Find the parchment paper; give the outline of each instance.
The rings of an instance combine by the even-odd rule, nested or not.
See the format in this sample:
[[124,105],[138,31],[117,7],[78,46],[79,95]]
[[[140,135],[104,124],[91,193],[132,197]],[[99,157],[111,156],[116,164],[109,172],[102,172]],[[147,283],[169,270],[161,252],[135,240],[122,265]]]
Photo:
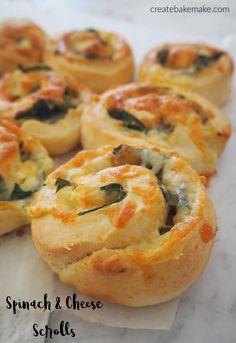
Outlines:
[[[42,300],[44,293],[48,293],[48,297],[53,306],[55,299],[58,295],[61,299],[61,304],[63,304],[66,297],[73,294],[76,290],[71,287],[63,285],[42,260],[36,250],[31,239],[30,228],[26,228],[4,236],[0,240],[0,274],[1,278],[0,287],[0,307],[6,307],[6,297],[11,295],[11,300],[27,300],[25,301]],[[110,326],[153,329],[155,328],[162,329],[169,329],[175,317],[179,302],[178,299],[162,305],[136,309],[107,303],[105,301],[102,309],[91,310],[90,308],[78,311],[72,310],[78,316],[89,321],[101,323]],[[78,300],[92,300],[83,295],[79,295]]]
[[[32,242],[29,228],[24,228],[26,229],[8,234],[0,238],[0,307],[6,307],[5,297],[9,295],[17,300],[24,300],[41,299],[44,293],[48,293],[49,299],[52,300],[59,295],[62,299],[76,291],[69,287],[62,285],[57,278],[39,256]],[[85,14],[81,14],[70,11],[66,8],[59,7],[51,9],[41,7],[32,11],[30,4],[17,9],[17,16],[27,17],[37,22],[49,32],[53,34],[76,28],[95,27],[112,30],[123,34],[131,44],[135,54],[136,60],[140,61],[146,51],[151,47],[160,42],[171,40],[179,40],[188,39],[187,37],[180,37],[175,33],[160,32],[158,29],[158,34],[154,35],[152,29],[114,20],[97,18]],[[158,329],[170,329],[175,317],[178,308],[179,298],[172,301],[161,305],[142,308],[129,308],[122,306],[105,303],[102,309],[92,311],[91,309],[79,311],[74,311],[74,313],[82,318],[93,322],[97,322],[111,326],[133,328]],[[222,47],[231,49],[235,43],[235,36],[227,37],[224,42],[205,38],[188,36],[190,41],[202,40]],[[1,9],[0,18],[12,17],[12,13],[16,13],[14,4],[11,6],[8,2],[7,6],[1,5]],[[224,158],[224,164],[231,163],[233,151],[229,152],[226,147]],[[233,115],[233,107],[235,110],[235,104],[232,100],[228,108],[229,114]],[[220,182],[224,182],[224,176],[221,174]],[[88,299],[85,296],[81,295],[80,300]],[[236,53],[232,49],[231,53]],[[216,189],[217,184],[213,185]],[[219,166],[223,169],[223,165]]]

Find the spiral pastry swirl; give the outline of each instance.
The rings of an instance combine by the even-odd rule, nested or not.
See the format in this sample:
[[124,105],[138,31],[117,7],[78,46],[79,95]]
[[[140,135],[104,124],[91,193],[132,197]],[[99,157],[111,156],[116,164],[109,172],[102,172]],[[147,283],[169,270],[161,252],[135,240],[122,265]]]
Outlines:
[[88,85],[95,92],[100,93],[115,86],[132,81],[134,70],[134,63],[132,51],[127,42],[120,36],[114,33],[102,31],[98,31],[94,29],[88,29],[83,31],[74,31],[66,33],[57,40],[50,42],[47,46],[44,57],[45,63],[53,67],[59,73],[72,75],[82,82]]
[[19,125],[29,134],[39,139],[51,155],[59,155],[67,152],[79,144],[80,140],[80,117],[85,105],[92,98],[92,93],[84,86],[80,84],[73,78],[63,78],[59,76],[46,65],[39,64],[30,66],[21,66],[13,72],[4,75],[0,81],[0,118],[4,118],[12,121]]
[[33,193],[38,190],[42,184],[45,177],[48,173],[52,171],[53,166],[53,162],[48,156],[47,152],[43,146],[35,139],[27,135],[19,128],[7,121],[0,121],[0,224],[0,235],[11,231],[21,226],[29,223],[30,219],[27,212],[27,208],[32,200]]
[[7,20],[0,23],[0,75],[14,70],[19,65],[29,65],[41,62],[43,58],[44,50],[47,38],[46,34],[39,26],[28,20],[14,19],[16,20]]
[[148,147],[159,147],[180,156],[188,161],[199,174],[210,176],[215,173],[215,164],[227,141],[231,132],[231,125],[225,114],[205,99],[193,93],[170,87],[162,87],[146,85],[140,85],[130,84],[107,92],[95,99],[85,110],[82,117],[82,125],[81,138],[83,146],[87,149],[94,148],[107,144],[111,144],[115,145],[125,143],[133,145],[140,145]]
[[200,177],[185,160],[165,154],[157,149],[138,148],[125,145],[120,145],[114,149],[110,146],[78,153],[74,158],[59,168],[48,177],[44,186],[39,192],[30,210],[32,221],[32,235],[37,248],[54,272],[58,274],[63,282],[75,286],[79,292],[101,299],[116,303],[132,306],[143,306],[160,303],[173,298],[182,293],[201,273],[208,259],[213,244],[216,226],[214,209],[203,185],[204,177]]
[[229,54],[219,49],[203,44],[172,43],[168,43],[154,48],[148,52],[143,61],[140,68],[139,77],[139,82],[146,82],[150,84],[159,85],[163,84],[179,86],[196,92],[210,100],[216,105],[221,106],[228,100],[231,90],[231,85],[233,70],[233,61]]

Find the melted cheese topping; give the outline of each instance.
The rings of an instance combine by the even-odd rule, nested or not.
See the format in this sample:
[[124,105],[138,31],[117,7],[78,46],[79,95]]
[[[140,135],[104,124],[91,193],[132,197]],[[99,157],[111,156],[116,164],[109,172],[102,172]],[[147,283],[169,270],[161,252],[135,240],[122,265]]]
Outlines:
[[[89,106],[85,112],[82,119],[82,134],[86,143],[88,134],[92,135],[91,130],[93,130],[100,133],[102,144],[109,144],[114,140],[115,144],[123,143],[132,144],[138,144],[150,147],[160,147],[178,155],[190,162],[193,167],[200,173],[210,175],[214,172],[215,164],[220,153],[218,140],[222,140],[222,135],[224,135],[225,142],[231,133],[231,126],[229,121],[223,113],[204,99],[193,94],[176,88],[139,85],[128,85],[110,91],[103,94],[100,99]],[[119,114],[120,110],[125,112],[137,119],[142,125],[141,129],[133,127],[129,122],[131,119],[122,118],[123,113]],[[90,148],[98,146],[99,142],[99,136],[97,140],[89,139],[90,144],[85,145]],[[109,114],[109,110],[114,112],[115,116]]]
[[[17,115],[32,108],[35,103],[40,100],[49,101],[47,100],[53,101],[59,106],[65,105],[66,101],[65,93],[68,87],[69,88],[71,99],[74,108],[78,107],[91,99],[91,93],[85,87],[78,83],[73,79],[70,78],[66,80],[60,78],[57,74],[52,71],[42,71],[44,70],[24,72],[20,70],[17,70],[9,74],[7,74],[0,80],[0,116],[10,119],[16,119]],[[67,115],[70,111],[70,107],[67,112]]]
[[[148,53],[145,58],[141,67],[141,73],[145,70],[148,71],[148,68],[152,68],[152,72],[154,73],[161,69],[169,70],[177,75],[183,74],[187,77],[193,75],[196,77],[196,74],[202,73],[206,73],[210,69],[216,68],[217,69],[228,70],[228,72],[232,72],[232,62],[228,54],[224,51],[202,44],[195,44],[179,43],[171,44],[167,43],[160,47],[155,48]],[[229,63],[225,61],[228,58]],[[142,68],[144,69],[142,72]]]
[[[85,245],[89,242],[97,241],[97,247],[116,248],[128,246],[137,249],[150,244],[154,246],[162,245],[173,235],[180,230],[186,234],[193,229],[193,222],[201,221],[202,211],[201,205],[205,192],[200,178],[186,162],[175,157],[164,155],[156,151],[145,149],[140,150],[140,165],[124,164],[118,165],[111,147],[105,147],[94,151],[83,151],[75,156],[72,160],[60,167],[48,177],[45,185],[40,191],[30,210],[31,217],[35,220],[50,220],[50,228],[55,223],[53,231],[56,236],[56,246],[63,238],[63,246],[68,247],[75,244]],[[172,230],[163,235],[161,231],[171,218],[167,219],[170,208],[155,174],[162,168],[162,183],[170,192],[183,192],[177,205],[176,212],[173,216]],[[121,200],[116,202],[117,194],[106,194],[101,187],[120,184],[127,195]],[[59,177],[70,183],[59,189],[57,187],[57,181]],[[145,167],[147,162],[152,165],[152,170]],[[130,148],[130,152],[126,157],[128,158],[134,148]],[[44,228],[49,233],[50,229],[45,227]],[[47,244],[55,244],[47,240]]]
[[233,61],[229,54],[225,51],[203,44],[172,43],[168,43],[161,46],[156,47],[150,50],[145,57],[141,65],[138,78],[140,82],[144,82],[155,85],[164,85],[177,86],[182,88],[191,90],[203,96],[211,101],[218,106],[222,106],[228,99],[231,91],[232,76],[234,68]]
[[[159,63],[168,68],[175,69],[188,69],[196,66],[198,55],[203,56],[207,58],[212,58],[215,54],[216,58],[211,64],[217,61],[220,57],[223,52],[219,50],[214,48],[210,48],[209,46],[197,44],[178,44],[165,44],[161,51],[166,51],[166,61],[162,61],[157,53],[157,59]],[[207,67],[203,65],[202,68]]]
[[46,148],[50,155],[57,155],[66,153],[76,147],[80,142],[80,128],[81,116],[85,106],[90,101],[93,96],[92,92],[85,86],[77,82],[74,78],[69,76],[61,77],[48,67],[43,65],[34,65],[36,66],[23,67],[11,73],[5,75],[0,81],[0,118],[11,120],[21,127],[27,134],[31,135],[40,141]]

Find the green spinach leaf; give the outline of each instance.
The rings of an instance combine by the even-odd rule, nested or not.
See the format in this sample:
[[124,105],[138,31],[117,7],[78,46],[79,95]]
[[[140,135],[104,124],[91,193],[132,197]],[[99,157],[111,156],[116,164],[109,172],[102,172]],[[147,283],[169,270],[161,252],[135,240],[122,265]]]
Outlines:
[[126,196],[126,193],[121,185],[117,183],[113,183],[111,184],[110,184],[100,187],[100,190],[105,192],[106,195],[109,195],[115,192],[119,193],[118,194],[117,198],[112,202],[112,204],[118,202],[122,201]]
[[143,123],[138,119],[134,116],[132,115],[128,112],[121,108],[115,108],[113,109],[109,109],[108,112],[109,116],[114,119],[120,120],[123,122],[125,127],[138,131],[147,131],[147,129]]
[[21,188],[19,184],[15,183],[14,186],[13,190],[11,194],[10,193],[7,189],[5,182],[2,176],[0,174],[0,201],[11,201],[24,199],[31,196],[31,195],[35,192],[31,190],[25,191],[22,189]]
[[112,155],[119,156],[121,155],[125,145],[123,144],[120,145],[115,148],[114,148],[112,153],[114,154]]
[[179,186],[176,190],[175,192],[168,190],[159,178],[158,180],[157,178],[159,186],[161,190],[165,200],[168,205],[173,206],[178,206],[178,205],[182,208],[186,208],[190,209],[191,208],[188,200],[187,199],[187,198],[184,185]]
[[53,100],[47,100],[39,99],[32,107],[32,108],[26,111],[22,112],[17,115],[16,120],[36,119],[40,121],[45,122],[52,123],[64,117],[66,114],[67,109],[64,106],[56,104]]
[[55,186],[57,187],[56,189],[56,193],[61,189],[65,187],[71,186],[71,182],[67,180],[61,178],[57,178],[55,182]]
[[111,205],[115,203],[120,202],[125,198],[127,193],[120,184],[116,183],[111,183],[113,184],[110,184],[100,187],[100,190],[105,192],[106,195],[110,195],[113,193],[117,193],[117,197],[112,201],[108,204],[104,204],[104,205],[79,212],[79,214],[80,216],[103,208]]
[[165,186],[160,179],[157,179],[158,181],[159,186],[162,192],[164,198],[166,202],[169,206],[177,206],[179,200],[178,195],[176,192],[169,191]]
[[76,108],[77,106],[72,100],[72,95],[68,93],[68,87],[65,88],[64,100],[64,104],[59,104],[55,102],[56,101],[50,99],[46,100],[42,99],[38,100],[29,110],[22,112],[17,115],[16,120],[24,120],[33,118],[43,122],[53,123],[62,118],[66,115],[68,110],[72,108]]
[[15,183],[14,188],[11,194],[10,200],[19,200],[24,199],[32,195],[34,192],[31,190],[26,191],[22,190],[20,186],[18,185],[20,184]]
[[171,225],[167,225],[160,227],[159,230],[160,235],[162,235],[170,231],[172,227]]
[[[121,120],[126,128],[141,132],[147,133],[151,130],[152,130],[156,128],[150,128],[146,127],[141,121],[131,114],[125,110],[121,108],[113,108],[115,109],[110,109],[107,111],[110,117],[117,120]],[[171,134],[174,130],[174,126],[171,124],[161,120],[160,124],[157,126],[156,129],[162,132],[166,134]]]
[[1,174],[0,177],[0,201],[6,201],[10,199],[10,194],[7,188],[4,180]]
[[31,66],[19,65],[18,67],[22,72],[27,73],[33,71],[48,71],[52,70],[52,68],[46,65],[35,65]]
[[223,52],[217,52],[209,55],[199,54],[198,54],[194,62],[194,64],[196,65],[195,69],[197,73],[198,72],[206,68],[217,61],[223,54]]
[[164,48],[162,49],[157,52],[157,56],[156,57],[159,63],[163,66],[165,66],[167,63],[169,51],[167,48]]

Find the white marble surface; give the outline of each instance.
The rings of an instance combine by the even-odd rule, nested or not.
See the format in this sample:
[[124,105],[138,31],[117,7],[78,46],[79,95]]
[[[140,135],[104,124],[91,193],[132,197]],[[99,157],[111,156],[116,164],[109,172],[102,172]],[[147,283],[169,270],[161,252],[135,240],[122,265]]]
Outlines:
[[[46,325],[48,321],[49,314],[40,313],[34,312],[29,315],[27,312],[21,312],[14,315],[10,312],[0,307],[0,343],[27,343],[33,341],[32,334],[32,327],[34,323],[38,323],[42,327]],[[36,343],[44,343],[45,340],[44,337],[37,337]]]
[[[225,153],[219,163],[219,173],[213,180],[210,191],[217,209],[219,230],[214,250],[206,270],[202,276],[184,295],[181,300],[181,304],[173,327],[169,332],[149,330],[137,330],[113,328],[109,328],[102,325],[88,323],[66,312],[55,312],[50,315],[49,326],[53,328],[57,328],[61,320],[69,321],[76,332],[76,338],[57,337],[53,340],[49,339],[45,343],[53,342],[60,343],[74,342],[87,343],[114,343],[118,342],[137,343],[236,343],[236,251],[235,247],[236,233],[235,205],[236,181],[236,170],[235,153],[236,141],[235,132],[231,139]],[[167,30],[175,35],[176,33],[185,35],[186,31],[198,36],[203,40],[208,37],[216,41],[223,39],[226,35],[230,35],[224,43],[233,50],[236,46],[236,41],[233,36],[236,32],[236,3],[232,1],[203,1],[204,4],[209,3],[221,6],[230,6],[231,12],[227,15],[205,15],[150,15],[149,7],[161,4],[180,4],[178,1],[128,0],[66,0],[67,6],[78,12],[82,11],[104,16],[104,25],[111,18],[120,19],[142,25],[152,25],[154,33],[158,35],[158,30]],[[30,338],[30,331],[36,315],[31,315],[29,319],[19,317],[12,319],[10,315],[2,312],[0,314],[0,343],[13,343],[44,342],[42,340]],[[42,1],[38,0],[30,1],[12,0],[8,3],[16,3],[21,8],[28,3],[33,3],[37,6],[44,6],[49,3],[56,3],[60,1]],[[232,105],[228,109],[235,126],[236,122],[234,115],[236,108]],[[43,326],[47,321],[47,316],[42,316],[36,320]],[[15,332],[25,332],[26,336],[10,335],[11,330]],[[199,1],[181,1],[182,4],[199,4]],[[223,172],[225,182],[221,182]]]

